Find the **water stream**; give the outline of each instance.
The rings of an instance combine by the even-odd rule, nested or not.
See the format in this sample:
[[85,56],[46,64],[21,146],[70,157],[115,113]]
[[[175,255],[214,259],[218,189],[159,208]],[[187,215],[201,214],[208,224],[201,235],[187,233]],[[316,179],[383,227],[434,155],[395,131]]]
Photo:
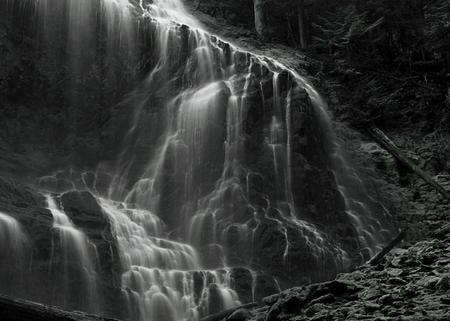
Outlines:
[[[247,52],[206,32],[200,23],[185,9],[181,0],[36,0],[38,44],[49,51],[42,64],[66,63],[70,81],[64,85],[70,94],[82,85],[80,79],[91,70],[95,60],[105,64],[104,76],[117,86],[121,83],[122,63],[139,64],[140,71],[145,71],[137,86],[117,103],[129,119],[114,160],[108,164],[106,173],[94,172],[94,186],[86,183],[85,172],[76,180],[72,174],[50,175],[39,180],[40,187],[61,192],[71,190],[90,190],[107,218],[119,253],[120,285],[126,312],[119,317],[135,321],[196,321],[202,317],[245,303],[238,293],[235,268],[243,268],[249,276],[248,301],[257,299],[263,286],[272,292],[293,282],[321,280],[347,268],[356,253],[363,251],[372,255],[382,241],[383,227],[372,209],[378,205],[369,195],[362,180],[347,160],[335,134],[324,101],[306,78],[271,58]],[[52,303],[64,307],[102,313],[98,289],[100,260],[97,250],[87,235],[72,222],[55,195],[46,195],[46,201],[53,218],[54,241],[49,270],[60,272]],[[2,258],[21,253],[25,237],[13,218],[0,213],[0,229],[8,232],[0,236],[0,241],[10,242],[17,250],[3,254],[7,247],[1,246]],[[326,196],[307,194],[323,192],[308,181],[313,188],[298,196],[299,179],[315,173],[328,184],[337,186],[326,190],[336,208],[342,206],[342,210],[319,210]],[[297,126],[305,119],[320,128],[309,138],[317,144],[302,144],[301,131]],[[297,168],[301,165],[312,171],[308,153],[321,156],[316,165],[322,170],[306,174]],[[355,244],[353,250],[334,229],[332,225],[343,225]],[[82,105],[83,96],[71,94],[70,101],[73,106]],[[101,173],[108,177],[107,183],[97,189],[96,180]],[[299,204],[309,198],[317,199],[316,203],[302,209]],[[270,281],[260,282],[263,273],[270,273]],[[83,295],[74,299],[74,288]],[[61,175],[65,180],[64,188],[58,181]],[[55,35],[53,30],[65,30]]]

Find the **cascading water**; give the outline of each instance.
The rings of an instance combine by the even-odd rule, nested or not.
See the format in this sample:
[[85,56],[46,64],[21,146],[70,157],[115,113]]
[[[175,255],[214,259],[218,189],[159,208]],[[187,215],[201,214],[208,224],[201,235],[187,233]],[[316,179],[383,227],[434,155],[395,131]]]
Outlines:
[[[24,274],[26,267],[29,248],[29,243],[28,238],[18,221],[11,216],[0,212],[0,283],[2,292],[8,294],[17,293],[15,287],[20,288],[25,285]],[[10,265],[15,269],[9,269]]]
[[[88,190],[96,197],[80,199],[89,204],[79,213],[80,221],[66,213],[58,197],[47,196],[46,200],[53,219],[53,246],[49,271],[61,273],[55,281],[59,286],[51,303],[70,308],[102,313],[99,288],[116,290],[114,299],[105,298],[106,305],[115,303],[128,312],[113,316],[135,321],[194,321],[206,315],[260,298],[286,286],[328,278],[345,269],[360,251],[374,251],[382,240],[376,229],[383,227],[371,212],[378,204],[369,197],[362,181],[346,160],[321,97],[306,79],[273,59],[244,51],[204,31],[200,23],[187,12],[180,0],[37,0],[36,5],[38,28],[36,32],[43,66],[63,64],[64,86],[68,93],[64,98],[69,107],[68,123],[75,128],[80,117],[106,111],[91,111],[87,93],[83,95],[86,77],[106,79],[95,92],[103,105],[114,104],[110,123],[114,131],[117,154],[105,161],[100,154],[95,173],[85,172],[76,178],[76,171],[63,171],[39,179],[39,187],[51,191]],[[12,229],[12,223],[0,216],[0,225]],[[102,237],[109,232],[113,237],[105,242]],[[101,237],[94,233],[100,221]],[[80,280],[73,295],[74,279]],[[83,134],[83,127],[74,133]],[[64,30],[55,36],[54,30]]]
[[[146,210],[127,208],[126,203],[119,203],[103,199],[99,199],[102,208],[110,217],[119,244],[121,260],[125,272],[122,276],[122,288],[128,303],[129,315],[134,320],[156,320],[154,321],[197,320],[202,315],[232,307],[239,303],[236,293],[229,288],[230,282],[227,271],[201,271],[196,250],[189,245],[165,239],[163,224],[157,216]],[[211,296],[216,296],[213,302]]]
[[53,217],[53,224],[54,236],[52,256],[49,268],[51,273],[57,274],[55,292],[52,299],[53,303],[58,305],[67,309],[76,309],[81,307],[90,312],[99,312],[98,304],[97,281],[95,266],[95,249],[84,233],[77,228],[66,214],[58,206],[55,200],[51,195],[47,195],[46,200],[50,211]]
[[[239,264],[249,264],[244,258],[252,258],[253,236],[260,220],[259,216],[278,225],[280,231],[285,238],[284,260],[289,256],[289,237],[286,223],[302,233],[315,260],[320,261],[323,255],[333,255],[338,266],[347,259],[344,250],[329,243],[314,226],[300,219],[296,213],[292,195],[290,164],[290,91],[282,97],[279,76],[285,68],[267,58],[240,52],[231,46],[222,47],[219,41],[200,29],[198,24],[184,9],[180,1],[154,1],[147,9],[146,14],[154,24],[159,54],[159,59],[145,81],[145,90],[150,93],[157,90],[169,94],[174,89],[169,85],[181,81],[179,93],[162,105],[165,111],[160,120],[165,124],[161,133],[157,133],[153,140],[161,142],[150,155],[148,163],[143,165],[140,174],[131,173],[131,169],[137,170],[129,156],[136,154],[133,141],[126,140],[125,147],[116,177],[110,189],[110,196],[118,198],[124,197],[127,202],[134,203],[143,208],[149,208],[158,213],[164,209],[164,221],[183,239],[201,248],[203,263],[209,265],[224,263]],[[261,214],[251,202],[243,180],[255,174],[247,168],[244,152],[246,137],[243,128],[247,115],[249,88],[255,80],[255,69],[262,73],[272,74],[273,95],[272,121],[269,130],[269,145],[273,154],[274,177],[277,182],[272,195],[263,196],[267,203]],[[143,134],[139,132],[145,112],[146,99],[135,109],[134,122],[126,137],[132,139]],[[235,250],[240,259],[226,262],[228,258],[237,256],[224,246],[232,234],[242,243],[241,248]],[[218,250],[222,256],[212,264],[208,253]],[[178,23],[190,24],[192,28],[183,40],[182,27]],[[173,55],[181,50],[185,51],[180,64],[173,61]],[[171,206],[167,204],[169,192],[172,203],[180,204],[170,213]],[[138,176],[137,181],[128,190],[125,185],[133,181],[133,176]],[[187,42],[188,49],[181,48],[183,41]],[[291,72],[294,78],[301,77]]]

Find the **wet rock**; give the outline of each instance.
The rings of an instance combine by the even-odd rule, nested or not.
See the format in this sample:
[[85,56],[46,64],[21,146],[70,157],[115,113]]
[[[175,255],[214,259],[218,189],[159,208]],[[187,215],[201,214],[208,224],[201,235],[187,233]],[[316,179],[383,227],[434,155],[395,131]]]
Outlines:
[[271,274],[259,272],[256,276],[255,293],[255,300],[258,301],[262,300],[262,298],[274,293],[278,293],[280,290],[278,285],[275,279]]
[[330,293],[329,293],[313,300],[309,303],[313,305],[318,303],[322,303],[326,304],[334,302],[336,299],[334,295]]
[[[3,290],[4,294],[21,297],[42,302],[50,302],[49,292],[51,293],[50,285],[48,281],[48,263],[52,256],[52,232],[53,218],[50,212],[47,208],[44,196],[33,189],[14,180],[0,177],[0,212],[5,214],[16,220],[27,239],[25,244],[24,253],[20,254],[22,262],[19,266],[15,266],[8,262],[2,261],[6,258],[0,255],[0,269],[2,272],[0,276],[0,286]],[[17,283],[14,275],[19,276],[22,280]],[[26,283],[28,287],[21,286]]]
[[359,296],[361,299],[366,300],[371,300],[376,299],[382,296],[383,294],[383,293],[380,289],[372,288],[368,288],[360,293]]
[[364,304],[364,307],[367,312],[373,312],[379,310],[380,310],[381,306],[381,305],[374,303],[369,302]]
[[103,230],[107,229],[110,225],[107,215],[103,211],[93,195],[89,192],[85,191],[74,191],[65,193],[61,197],[61,203],[62,207],[66,213],[71,219],[75,225],[83,229],[88,236],[94,238],[98,237]]
[[233,268],[231,272],[231,276],[233,284],[232,287],[237,292],[242,303],[246,303],[253,302],[254,290],[254,283],[255,281],[251,271],[246,268]]
[[435,276],[430,275],[426,275],[428,276],[425,276],[417,282],[418,285],[430,289],[435,289],[436,285],[440,280],[440,278]]
[[[122,299],[121,284],[122,267],[120,262],[118,248],[112,229],[111,223],[94,196],[90,192],[84,191],[72,191],[63,194],[60,198],[61,206],[76,226],[81,229],[95,246],[97,251],[100,273],[100,288],[99,290],[104,301],[104,311],[112,315],[121,316],[123,313],[120,308]],[[110,303],[115,301],[115,305]]]
[[208,289],[209,295],[209,299],[208,314],[213,314],[218,313],[224,310],[225,308],[224,303],[222,299],[221,291],[218,285],[213,283],[214,284],[210,284]]
[[390,268],[386,269],[387,274],[391,277],[398,277],[402,275],[403,274],[403,270],[402,269],[394,268]]
[[441,278],[440,279],[436,284],[435,286],[436,290],[443,292],[446,292],[450,290],[450,274],[448,275],[446,275]]
[[392,277],[390,278],[389,278],[387,283],[394,285],[403,285],[409,283],[403,279],[396,277]]
[[[265,316],[264,320],[273,321],[348,320],[390,320],[394,321],[403,320],[430,320],[448,321],[450,301],[447,294],[450,266],[444,258],[450,257],[450,249],[447,244],[449,239],[420,242],[410,247],[406,250],[394,251],[388,254],[384,263],[377,266],[364,265],[352,273],[340,274],[335,281],[313,284],[284,291],[278,295],[269,297],[264,300],[267,305],[268,312],[258,312]],[[424,265],[420,263],[425,259],[431,265]],[[254,319],[261,320],[261,316],[257,315]]]
[[311,317],[320,312],[326,309],[326,305],[322,303],[315,303],[317,304],[312,304],[310,307],[305,310],[305,315],[309,317]]

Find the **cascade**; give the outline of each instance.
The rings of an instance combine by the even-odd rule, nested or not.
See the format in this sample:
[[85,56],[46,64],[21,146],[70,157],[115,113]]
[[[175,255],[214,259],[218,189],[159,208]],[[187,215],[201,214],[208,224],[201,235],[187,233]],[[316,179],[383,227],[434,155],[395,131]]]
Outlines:
[[0,284],[7,286],[1,288],[2,292],[8,294],[13,294],[18,293],[17,288],[22,288],[25,283],[25,274],[29,247],[28,238],[19,222],[11,216],[0,212]]
[[50,195],[46,195],[46,199],[49,210],[53,217],[53,229],[55,232],[53,244],[52,255],[49,270],[56,275],[56,279],[54,288],[55,292],[52,297],[53,304],[69,309],[78,309],[82,308],[90,312],[99,312],[96,279],[95,261],[96,257],[95,250],[84,233],[76,227],[70,219],[57,204],[54,198]]
[[[120,305],[126,313],[112,316],[134,321],[196,321],[207,315],[255,300],[289,286],[326,279],[349,267],[351,263],[369,257],[390,233],[379,219],[380,205],[369,194],[362,179],[348,161],[333,128],[326,104],[307,79],[274,59],[245,51],[207,32],[194,16],[188,13],[181,0],[36,0],[35,7],[37,26],[36,35],[43,69],[61,65],[69,109],[67,124],[78,135],[86,129],[77,127],[80,120],[106,110],[91,110],[90,93],[112,110],[108,120],[115,138],[111,160],[96,154],[97,167],[87,171],[61,170],[37,180],[39,188],[59,193],[76,190],[88,190],[93,196],[89,209],[101,220],[105,216],[107,221],[102,232],[111,232],[112,240],[102,249],[109,254],[106,260],[91,238],[64,209],[58,196],[46,195],[47,207],[53,218],[53,242],[49,270],[56,275],[52,303],[67,308],[103,313],[101,301]],[[0,229],[7,231],[5,239],[21,253],[26,238],[13,218],[0,213]],[[106,80],[84,96],[85,77],[92,75]],[[116,301],[101,297],[100,289],[120,289]],[[112,281],[101,275],[112,264]],[[0,246],[3,260],[6,248]]]
[[122,288],[128,304],[129,314],[133,320],[162,320],[166,321],[185,320],[197,320],[200,315],[206,315],[235,306],[239,303],[237,295],[230,287],[230,279],[228,271],[201,270],[196,250],[190,245],[166,239],[162,229],[164,225],[158,217],[149,211],[138,209],[129,208],[126,203],[119,203],[104,199],[99,199],[102,208],[110,217],[116,237],[119,243],[121,260],[125,272],[122,276]]

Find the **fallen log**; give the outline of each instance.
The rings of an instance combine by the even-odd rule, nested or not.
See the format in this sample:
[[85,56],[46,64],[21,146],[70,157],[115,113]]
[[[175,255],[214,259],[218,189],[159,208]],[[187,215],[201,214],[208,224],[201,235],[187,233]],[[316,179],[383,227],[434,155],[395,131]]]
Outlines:
[[402,230],[397,236],[395,239],[394,239],[378,253],[372,258],[368,261],[368,264],[373,265],[375,265],[379,263],[383,257],[391,251],[396,245],[402,241],[402,240],[406,235],[406,230]]
[[250,303],[246,304],[233,308],[214,314],[208,316],[201,319],[200,321],[219,321],[229,316],[239,309],[249,309],[254,307],[257,306],[257,303],[253,302],[254,303]]
[[37,303],[19,299],[11,298],[6,296],[0,295],[0,320],[5,321],[118,321],[118,320],[91,315],[80,312],[70,312],[64,311],[58,308]]
[[450,193],[443,188],[440,184],[431,178],[431,176],[421,169],[405,156],[401,150],[379,129],[374,126],[370,126],[367,132],[372,136],[374,140],[378,143],[400,162],[420,177],[427,183],[437,191],[445,198],[450,201]]

